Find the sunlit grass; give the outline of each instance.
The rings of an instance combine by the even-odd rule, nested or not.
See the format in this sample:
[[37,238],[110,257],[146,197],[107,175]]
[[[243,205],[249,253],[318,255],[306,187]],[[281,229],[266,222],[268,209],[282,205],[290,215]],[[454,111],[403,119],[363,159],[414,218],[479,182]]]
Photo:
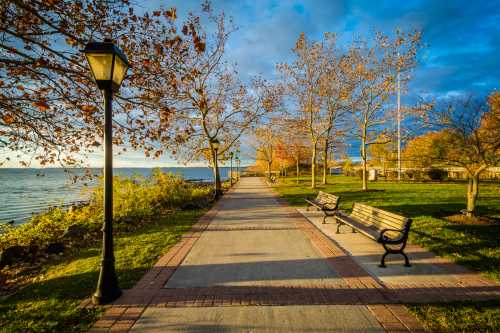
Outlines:
[[428,327],[434,332],[474,333],[493,333],[500,332],[500,301],[495,302],[469,303],[442,304],[411,306],[409,307],[418,317],[423,319]]
[[[95,322],[103,310],[99,309],[81,309],[77,307],[82,300],[90,296],[95,291],[100,259],[100,241],[95,244],[84,248],[75,247],[67,254],[61,262],[48,266],[44,272],[38,276],[38,280],[20,292],[0,302],[0,332],[84,332]],[[129,234],[115,236],[115,246],[116,266],[119,283],[121,288],[130,288],[157,260],[164,253],[178,240],[180,235],[186,232],[206,210],[194,210],[173,213],[151,224],[146,225]]]

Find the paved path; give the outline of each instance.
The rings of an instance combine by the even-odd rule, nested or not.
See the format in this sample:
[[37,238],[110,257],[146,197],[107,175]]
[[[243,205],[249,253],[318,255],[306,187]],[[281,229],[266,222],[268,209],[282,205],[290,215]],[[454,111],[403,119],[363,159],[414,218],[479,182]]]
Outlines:
[[290,219],[288,209],[279,203],[271,192],[265,188],[258,178],[244,178],[233,192],[226,195],[217,215],[197,242],[183,262],[166,284],[166,288],[207,287],[222,286],[259,286],[268,287],[283,286],[310,287],[320,284],[333,287],[343,281],[318,251],[316,251],[308,238]]
[[[275,195],[257,178],[243,178],[234,191],[225,195],[217,214],[173,275],[166,284],[164,288],[231,287],[283,287],[312,288],[318,285],[333,288],[342,284],[342,280],[320,253],[314,247],[306,235],[290,219],[289,210],[277,201]],[[324,305],[296,306],[257,306],[158,308],[148,308],[134,326],[131,332],[317,332],[383,332],[381,326],[365,306],[357,305]]]
[[398,299],[357,263],[335,242],[330,239],[309,221],[282,201],[258,178],[242,178],[240,182],[230,191],[142,278],[134,288],[124,293],[95,325],[92,332],[342,332],[423,332],[423,328]]

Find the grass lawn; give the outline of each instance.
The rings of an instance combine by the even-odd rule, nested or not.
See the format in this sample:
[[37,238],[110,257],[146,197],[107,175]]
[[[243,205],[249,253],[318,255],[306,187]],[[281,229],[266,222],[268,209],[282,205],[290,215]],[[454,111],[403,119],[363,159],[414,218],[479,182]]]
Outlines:
[[[369,188],[381,191],[361,192],[361,181],[358,177],[329,176],[327,186],[319,184],[316,190],[310,189],[310,177],[302,177],[297,185],[294,177],[283,181],[275,187],[285,199],[295,206],[305,206],[304,198],[314,198],[318,191],[321,190],[341,196],[340,209],[349,210],[354,202],[361,202],[410,217],[414,220],[410,234],[410,242],[420,245],[439,255],[453,259],[458,263],[479,272],[492,279],[500,281],[500,222],[493,224],[461,224],[448,221],[444,217],[456,214],[465,207],[466,189],[466,182],[434,183],[403,183],[380,181],[369,183]],[[490,302],[491,303],[433,305],[411,308],[432,329],[439,332],[500,332],[500,302]],[[479,214],[500,220],[500,183],[484,182],[480,184],[479,204],[478,208]]]
[[[99,242],[92,246],[84,248],[75,248],[69,251],[60,262],[49,265],[37,278],[33,283],[18,293],[0,302],[0,332],[86,332],[103,312],[102,308],[94,309],[78,309],[77,307],[82,300],[90,296],[95,289],[98,275],[101,247]],[[115,246],[116,268],[121,289],[131,288],[140,278],[157,260],[170,247],[177,242],[181,234],[187,231],[207,210],[204,209],[189,211],[180,211],[160,219],[154,223],[149,224],[131,233],[115,236]]]

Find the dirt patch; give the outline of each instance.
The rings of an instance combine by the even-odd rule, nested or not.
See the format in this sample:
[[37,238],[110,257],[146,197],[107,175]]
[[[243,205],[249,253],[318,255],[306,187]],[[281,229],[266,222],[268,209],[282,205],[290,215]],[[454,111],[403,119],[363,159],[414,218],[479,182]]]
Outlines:
[[500,225],[500,219],[485,216],[475,217],[470,217],[460,214],[455,214],[457,215],[453,215],[444,217],[444,219],[451,222],[460,224],[481,225]]

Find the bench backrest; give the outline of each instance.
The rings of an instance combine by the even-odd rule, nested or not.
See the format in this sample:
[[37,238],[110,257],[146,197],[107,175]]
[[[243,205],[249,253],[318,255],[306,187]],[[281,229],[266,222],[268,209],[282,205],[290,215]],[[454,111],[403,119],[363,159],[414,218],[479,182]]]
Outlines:
[[[359,203],[354,203],[352,212],[351,216],[365,225],[371,228],[375,228],[379,230],[388,229],[392,229],[403,230],[409,228],[411,221],[410,219],[403,216],[399,215],[383,210]],[[395,232],[387,232],[386,235],[390,237],[397,237],[402,234]]]
[[320,202],[322,204],[327,208],[331,210],[334,210],[338,208],[339,197],[325,192],[319,191],[316,201]]

